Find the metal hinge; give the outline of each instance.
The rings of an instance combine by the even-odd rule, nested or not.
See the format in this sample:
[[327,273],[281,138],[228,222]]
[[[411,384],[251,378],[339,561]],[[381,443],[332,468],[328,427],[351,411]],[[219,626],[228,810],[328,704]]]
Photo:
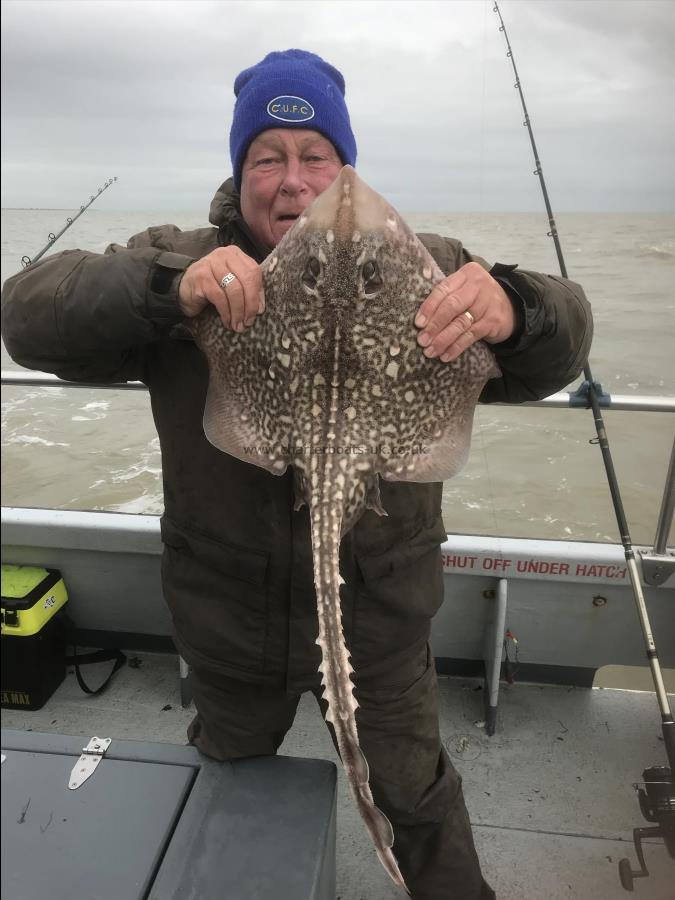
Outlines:
[[74,790],[81,786],[92,774],[100,762],[111,743],[111,738],[104,738],[92,737],[80,756],[71,773],[69,784],[69,789]]

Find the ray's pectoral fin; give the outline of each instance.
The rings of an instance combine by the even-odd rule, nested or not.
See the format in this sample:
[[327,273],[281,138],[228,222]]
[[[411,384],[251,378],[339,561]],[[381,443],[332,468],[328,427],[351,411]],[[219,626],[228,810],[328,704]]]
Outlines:
[[389,462],[381,475],[386,480],[420,482],[443,482],[455,476],[464,466],[468,457],[471,439],[473,416],[473,409],[460,421],[456,420],[439,425],[432,430],[421,432],[419,442],[409,448],[408,452]]
[[189,329],[207,359],[209,370],[209,382],[203,420],[204,433],[209,441],[218,449],[238,459],[261,467],[276,475],[282,475],[289,463],[289,437],[282,425],[279,416],[274,413],[276,398],[269,389],[262,388],[254,370],[249,367],[249,377],[244,379],[236,374],[245,368],[242,362],[247,351],[246,341],[251,340],[250,336],[243,336],[227,331],[213,308],[209,308],[189,323]]
[[266,416],[258,414],[256,410],[238,403],[226,380],[212,373],[210,378],[203,421],[204,431],[207,438],[216,448],[238,459],[261,467],[276,475],[283,475],[289,463],[288,443],[283,436],[261,427],[261,420]]
[[458,376],[449,369],[443,369],[444,363],[437,363],[434,382],[437,401],[432,405],[420,404],[415,438],[398,447],[396,454],[392,455],[381,474],[384,479],[417,482],[442,482],[454,477],[463,467],[468,457],[471,442],[474,413],[481,392],[486,381],[501,374],[494,357],[485,344],[478,343],[469,349],[465,370],[459,375],[460,383],[452,383]]

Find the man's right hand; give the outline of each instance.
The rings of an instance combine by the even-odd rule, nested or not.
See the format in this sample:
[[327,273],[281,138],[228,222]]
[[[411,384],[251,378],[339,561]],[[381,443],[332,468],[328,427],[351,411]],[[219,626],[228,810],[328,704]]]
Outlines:
[[[258,263],[234,245],[218,248],[190,265],[181,277],[178,294],[179,305],[184,315],[189,318],[196,316],[210,303],[215,306],[227,328],[240,332],[252,324],[256,315],[264,310],[264,299],[261,268]],[[225,288],[221,286],[222,279],[228,272],[236,276]]]

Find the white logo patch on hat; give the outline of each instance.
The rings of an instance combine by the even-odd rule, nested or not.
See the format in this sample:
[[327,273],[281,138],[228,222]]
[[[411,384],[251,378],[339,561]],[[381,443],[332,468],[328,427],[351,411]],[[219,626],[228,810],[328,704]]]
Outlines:
[[306,100],[297,96],[282,95],[271,100],[267,106],[267,111],[270,116],[276,119],[287,122],[302,122],[307,121],[313,118],[315,114],[314,107]]

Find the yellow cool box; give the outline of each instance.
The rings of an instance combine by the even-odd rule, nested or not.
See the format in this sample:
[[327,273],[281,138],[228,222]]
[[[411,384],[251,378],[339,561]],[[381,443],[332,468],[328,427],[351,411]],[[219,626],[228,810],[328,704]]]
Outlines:
[[66,624],[64,607],[68,599],[61,573],[55,569],[10,565],[2,565],[1,636],[1,707],[6,708],[33,710],[41,708],[65,677]]

